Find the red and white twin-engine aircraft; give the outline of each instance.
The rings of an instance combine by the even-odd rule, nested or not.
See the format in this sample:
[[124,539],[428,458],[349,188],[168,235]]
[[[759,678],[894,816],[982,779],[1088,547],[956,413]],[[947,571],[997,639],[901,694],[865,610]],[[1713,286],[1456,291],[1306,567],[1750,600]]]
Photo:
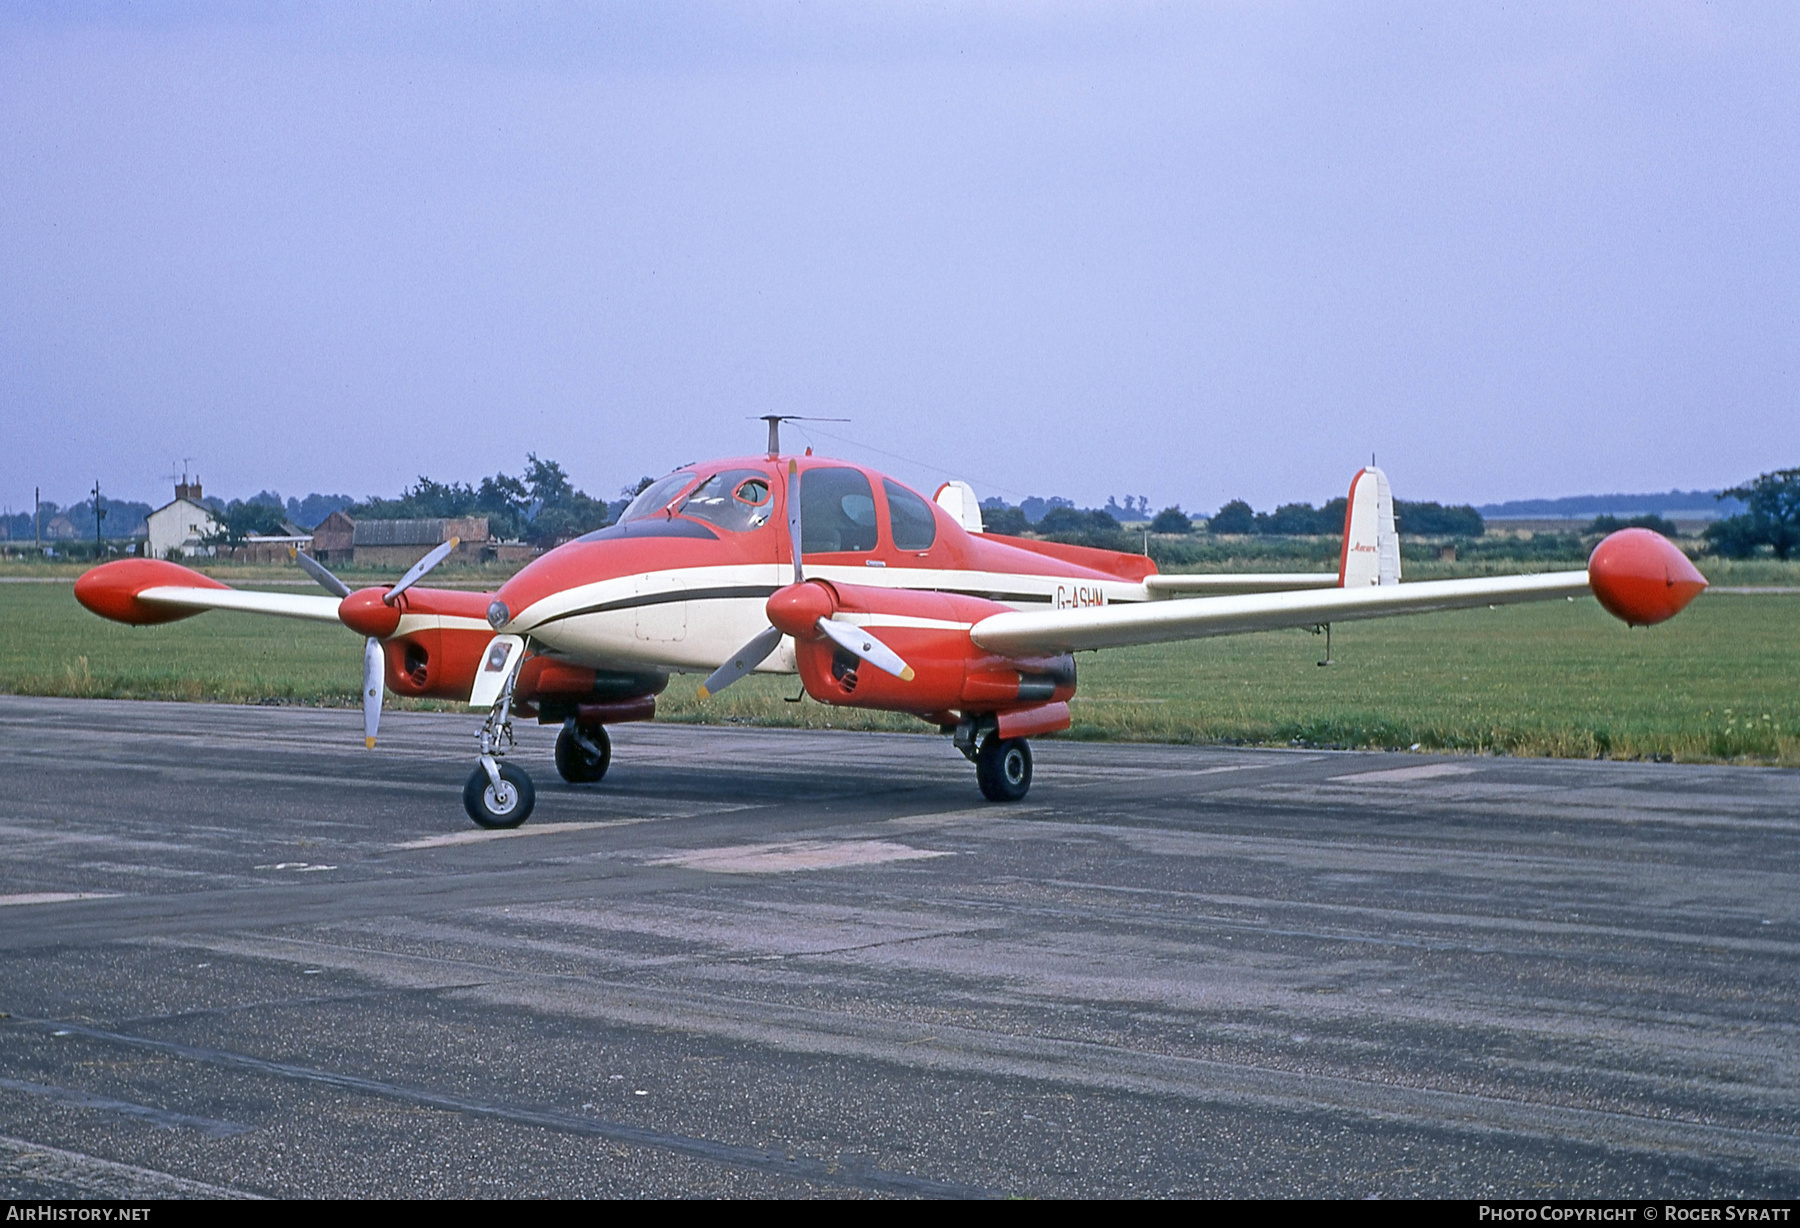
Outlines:
[[1328,628],[1332,622],[1591,595],[1629,625],[1668,620],[1707,585],[1683,553],[1648,529],[1622,529],[1599,543],[1584,571],[1402,584],[1390,488],[1380,469],[1361,469],[1351,484],[1338,574],[1161,575],[1148,557],[984,533],[973,492],[960,481],[942,486],[933,502],[876,471],[826,458],[781,456],[773,419],[767,455],[687,465],[643,490],[613,525],[547,551],[491,594],[428,588],[417,583],[455,544],[439,545],[393,585],[352,590],[307,555],[298,560],[334,597],[241,591],[169,561],[124,559],[89,570],[74,587],[87,609],[118,622],[155,625],[217,608],[340,623],[365,637],[365,738],[373,747],[384,692],[462,700],[488,713],[463,801],[473,821],[488,828],[520,825],[535,805],[531,778],[506,756],[516,715],[562,725],[555,764],[567,782],[598,782],[611,760],[606,725],[651,718],[672,673],[707,674],[700,695],[715,694],[752,671],[795,674],[817,702],[911,713],[939,727],[974,764],[981,792],[994,802],[1022,799],[1033,780],[1028,738],[1068,728],[1079,651],[1284,628]]

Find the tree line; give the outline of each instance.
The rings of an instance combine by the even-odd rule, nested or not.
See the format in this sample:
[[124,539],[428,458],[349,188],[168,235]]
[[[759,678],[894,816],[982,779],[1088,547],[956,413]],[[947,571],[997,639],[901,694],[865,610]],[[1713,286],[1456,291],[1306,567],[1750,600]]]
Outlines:
[[[1161,535],[1189,535],[1203,530],[1214,535],[1301,536],[1342,536],[1348,497],[1340,496],[1317,508],[1308,503],[1284,503],[1271,512],[1256,512],[1243,500],[1231,500],[1210,517],[1194,518],[1178,506],[1170,506],[1149,517],[1147,500],[1132,504],[1132,510],[1149,518],[1149,532]],[[1072,543],[1117,548],[1127,537],[1113,503],[1108,508],[1089,510],[1076,508],[1068,500],[1027,500],[1016,506],[991,498],[982,502],[983,523],[988,532],[1016,536],[1029,532]],[[1485,534],[1485,521],[1472,506],[1395,500],[1397,528],[1410,535],[1473,538]],[[1045,508],[1037,518],[1030,517],[1026,511],[1033,501]]]

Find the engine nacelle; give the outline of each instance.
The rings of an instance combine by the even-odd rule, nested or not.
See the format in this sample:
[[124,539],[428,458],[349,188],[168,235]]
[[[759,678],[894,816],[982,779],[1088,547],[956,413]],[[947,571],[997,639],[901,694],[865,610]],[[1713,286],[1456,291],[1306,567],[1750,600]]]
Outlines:
[[427,697],[467,701],[487,646],[495,634],[484,617],[491,594],[414,586],[402,594],[391,607],[381,600],[386,589],[362,589],[343,599],[338,617],[357,632],[382,637],[388,687],[397,694],[410,697]]
[[[1075,667],[1072,656],[1024,659],[1002,657],[975,645],[968,632],[977,621],[1010,608],[984,599],[956,594],[888,589],[813,580],[781,590],[769,600],[770,622],[795,638],[797,669],[808,694],[821,703],[905,712],[942,723],[950,713],[991,714],[1065,703],[1076,691]],[[849,654],[816,630],[816,618],[835,616],[841,621],[866,628],[906,661],[915,676],[904,681]]]

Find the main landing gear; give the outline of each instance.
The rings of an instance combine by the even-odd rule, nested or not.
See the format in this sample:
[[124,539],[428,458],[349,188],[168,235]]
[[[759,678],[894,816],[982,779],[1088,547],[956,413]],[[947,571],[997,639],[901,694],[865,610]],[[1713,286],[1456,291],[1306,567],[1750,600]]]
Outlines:
[[556,742],[555,761],[559,775],[569,783],[595,783],[603,778],[610,764],[611,752],[610,739],[604,727],[599,725],[583,728],[572,718],[566,720]]
[[1032,779],[1032,753],[1025,738],[1001,738],[991,719],[987,718],[985,726],[967,718],[953,729],[953,745],[975,765],[978,785],[986,799],[996,802],[1011,802],[1023,799],[1029,790]]
[[1022,738],[1001,739],[997,734],[991,734],[981,743],[975,759],[978,785],[986,799],[996,802],[1020,801],[1029,790],[1032,778],[1032,756],[1028,742]]

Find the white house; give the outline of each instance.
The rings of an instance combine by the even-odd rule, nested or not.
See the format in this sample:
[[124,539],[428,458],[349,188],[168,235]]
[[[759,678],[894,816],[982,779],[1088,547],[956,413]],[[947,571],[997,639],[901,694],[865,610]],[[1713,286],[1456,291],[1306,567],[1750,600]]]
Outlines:
[[176,497],[173,501],[149,513],[146,518],[147,531],[146,556],[153,558],[167,558],[173,550],[185,557],[213,554],[212,548],[201,545],[200,539],[203,535],[219,531],[221,526],[210,510],[200,502],[203,492],[197,478],[192,482],[182,481],[175,486]]

